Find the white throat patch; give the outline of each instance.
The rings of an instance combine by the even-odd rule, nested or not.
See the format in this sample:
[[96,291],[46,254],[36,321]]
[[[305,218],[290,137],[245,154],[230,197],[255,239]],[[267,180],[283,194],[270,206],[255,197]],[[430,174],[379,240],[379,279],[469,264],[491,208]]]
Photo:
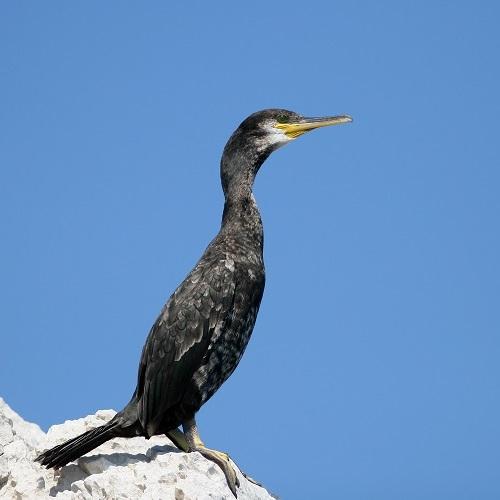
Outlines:
[[270,121],[261,127],[266,131],[266,135],[259,140],[256,145],[259,150],[262,151],[268,148],[273,145],[276,147],[280,147],[289,142],[293,140],[285,134],[283,130],[276,128]]

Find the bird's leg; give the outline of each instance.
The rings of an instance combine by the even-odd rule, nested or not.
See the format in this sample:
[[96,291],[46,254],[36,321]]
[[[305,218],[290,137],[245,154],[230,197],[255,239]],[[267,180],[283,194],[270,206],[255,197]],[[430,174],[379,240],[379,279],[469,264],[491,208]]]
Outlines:
[[237,497],[236,488],[239,487],[240,483],[236,473],[230,461],[229,455],[223,452],[207,448],[200,437],[197,428],[195,418],[193,417],[183,423],[184,436],[191,452],[197,451],[207,459],[214,462],[221,468],[225,475],[228,486],[235,497]]
[[166,435],[172,442],[178,448],[186,453],[190,451],[188,443],[184,434],[180,429],[176,428],[166,433]]

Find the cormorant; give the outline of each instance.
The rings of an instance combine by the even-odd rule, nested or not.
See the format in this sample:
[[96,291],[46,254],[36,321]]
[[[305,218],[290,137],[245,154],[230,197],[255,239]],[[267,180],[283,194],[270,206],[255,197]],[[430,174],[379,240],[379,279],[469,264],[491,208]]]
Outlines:
[[239,481],[226,453],[207,448],[199,436],[194,415],[233,372],[241,359],[253,329],[264,289],[265,275],[263,256],[263,230],[261,218],[252,191],[255,176],[263,163],[274,150],[313,129],[353,121],[348,115],[318,118],[306,118],[285,109],[268,109],[252,114],[242,122],[227,142],[221,159],[220,172],[225,201],[220,231],[208,246],[197,264],[169,299],[150,331],[143,349],[138,372],[137,387],[129,403],[106,424],[85,433],[42,453],[36,460],[46,467],[61,467],[83,455],[112,438],[143,436],[147,438],[164,433],[181,449],[187,452],[197,451],[220,466],[224,473],[229,487],[235,496]]

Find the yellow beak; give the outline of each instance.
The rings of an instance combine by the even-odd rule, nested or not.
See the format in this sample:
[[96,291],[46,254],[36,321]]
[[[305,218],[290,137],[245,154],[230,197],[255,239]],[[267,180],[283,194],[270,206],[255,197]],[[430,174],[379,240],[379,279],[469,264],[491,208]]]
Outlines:
[[274,127],[284,131],[289,138],[295,138],[309,131],[322,127],[352,122],[352,118],[348,115],[340,115],[336,116],[315,118],[302,118],[299,122],[285,123],[277,123]]

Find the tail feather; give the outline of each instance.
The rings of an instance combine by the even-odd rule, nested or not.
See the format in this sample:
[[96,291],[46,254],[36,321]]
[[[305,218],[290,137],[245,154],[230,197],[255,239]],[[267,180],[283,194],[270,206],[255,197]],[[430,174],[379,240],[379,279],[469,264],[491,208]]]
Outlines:
[[38,456],[35,460],[39,462],[44,466],[48,468],[59,468],[73,461],[104,443],[110,439],[122,435],[120,423],[113,419],[111,422],[86,432],[78,436],[48,450]]

